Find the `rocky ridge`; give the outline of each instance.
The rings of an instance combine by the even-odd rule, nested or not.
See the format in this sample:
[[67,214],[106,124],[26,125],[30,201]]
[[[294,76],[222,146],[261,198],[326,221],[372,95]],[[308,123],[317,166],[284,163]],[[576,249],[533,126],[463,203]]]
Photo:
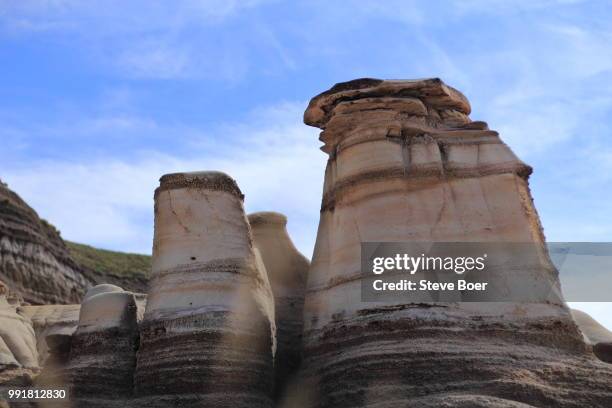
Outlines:
[[11,291],[17,293],[28,303],[39,304],[78,303],[92,281],[84,276],[78,265],[74,262],[58,232],[51,224],[39,218],[35,211],[31,208],[15,193],[10,190],[6,184],[0,182],[0,279],[8,285]]
[[145,292],[150,268],[146,256],[111,252],[73,243],[66,244],[55,227],[43,219],[22,199],[5,184],[0,181],[0,278],[10,289],[13,294],[30,304],[75,304],[80,302],[88,288],[101,283],[115,283],[136,292]]

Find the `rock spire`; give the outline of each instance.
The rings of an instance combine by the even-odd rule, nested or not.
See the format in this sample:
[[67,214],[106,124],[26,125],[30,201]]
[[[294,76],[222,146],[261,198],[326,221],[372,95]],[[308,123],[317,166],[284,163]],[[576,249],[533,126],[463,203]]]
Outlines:
[[153,407],[196,406],[234,407],[238,406],[272,407],[273,365],[275,343],[274,302],[264,266],[253,244],[250,228],[243,208],[243,196],[234,180],[222,173],[214,172],[168,174],[162,177],[155,193],[155,224],[153,254],[153,273],[142,327],[135,381],[135,390],[140,403]]
[[486,123],[471,121],[469,101],[459,92],[436,78],[410,81],[363,79],[338,84],[312,99],[304,115],[304,123],[321,128],[322,150],[329,155],[325,178],[318,235],[308,279],[304,317],[304,370],[311,406],[324,407],[437,407],[444,403],[454,406],[514,406],[518,403],[546,406],[576,407],[594,404],[600,406],[612,403],[612,392],[607,385],[612,377],[612,369],[593,359],[561,297],[551,298],[551,288],[558,290],[558,277],[544,250],[534,268],[524,269],[521,256],[490,278],[495,284],[512,292],[529,288],[530,303],[457,303],[363,302],[361,298],[360,242],[522,242],[543,248],[544,238],[527,182],[532,169],[520,160]]
[[292,381],[301,360],[301,350],[303,323],[303,308],[306,280],[309,262],[295,247],[286,229],[287,219],[283,214],[272,212],[257,212],[249,215],[248,219],[251,226],[255,245],[260,252],[266,268],[274,297],[275,307],[277,350],[275,358],[275,392],[277,399],[281,398],[287,384]]

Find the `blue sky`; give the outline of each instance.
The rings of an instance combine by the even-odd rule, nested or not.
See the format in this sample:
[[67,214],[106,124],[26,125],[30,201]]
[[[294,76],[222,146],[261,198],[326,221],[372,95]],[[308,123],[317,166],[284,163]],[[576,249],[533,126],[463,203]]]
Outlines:
[[318,131],[302,124],[301,115],[310,98],[337,82],[360,77],[399,78],[439,77],[464,92],[473,104],[472,119],[486,121],[535,171],[531,179],[532,191],[549,241],[612,241],[610,206],[612,199],[612,148],[609,140],[612,121],[612,9],[607,1],[548,0],[348,1],[185,0],[159,1],[0,0],[0,176],[44,217],[53,222],[67,239],[123,251],[150,252],[152,239],[152,195],[159,176],[167,172],[212,169],[224,170],[236,178],[246,195],[246,211],[275,210],[289,215],[289,230],[299,248],[310,257],[316,233],[325,157],[319,150]]

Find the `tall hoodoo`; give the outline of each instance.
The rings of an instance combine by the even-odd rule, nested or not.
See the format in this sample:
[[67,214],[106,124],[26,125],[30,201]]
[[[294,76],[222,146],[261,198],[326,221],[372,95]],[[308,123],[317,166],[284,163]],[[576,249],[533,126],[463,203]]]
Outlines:
[[272,407],[274,340],[274,302],[264,266],[252,242],[251,232],[243,207],[243,196],[234,180],[222,173],[212,172],[170,174],[163,176],[155,193],[155,224],[153,254],[153,273],[144,318],[141,324],[141,339],[135,379],[136,392],[142,404],[153,407],[198,406],[233,407],[237,406]]
[[[555,271],[545,267],[546,253],[541,268],[525,270],[518,259],[510,274],[503,271],[491,279],[500,286],[516,290],[530,288],[530,303],[444,303],[416,304],[392,302],[369,303],[361,301],[360,243],[389,241],[436,242],[516,242],[542,244],[544,240],[537,212],[534,208],[527,181],[531,168],[519,160],[486,123],[469,120],[470,106],[464,95],[439,80],[391,81],[364,79],[338,84],[312,100],[304,116],[305,123],[323,129],[320,139],[328,156],[318,236],[308,277],[304,317],[304,373],[314,384],[310,398],[314,406],[330,407],[381,406],[438,406],[442,402],[464,406],[511,406],[508,400],[563,407],[610,403],[612,394],[605,384],[612,377],[612,369],[591,358],[562,298],[550,301],[550,289],[560,286]],[[570,384],[565,380],[570,371],[577,382]],[[585,367],[598,375],[586,375]]]
[[279,398],[283,393],[285,386],[291,379],[298,367],[301,359],[301,350],[303,323],[303,307],[307,272],[309,267],[309,262],[295,247],[286,229],[287,219],[283,214],[272,212],[259,212],[249,214],[248,219],[252,229],[255,245],[260,252],[266,268],[274,297],[277,334],[277,350],[275,358],[275,393]]

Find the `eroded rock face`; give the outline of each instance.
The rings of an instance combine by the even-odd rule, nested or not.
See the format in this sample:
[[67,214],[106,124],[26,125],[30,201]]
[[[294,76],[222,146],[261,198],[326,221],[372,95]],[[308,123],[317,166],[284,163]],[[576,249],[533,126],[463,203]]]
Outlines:
[[53,337],[52,341],[56,351],[62,354],[67,354],[70,349],[70,340],[77,328],[79,319],[80,308],[81,304],[75,304],[71,305],[53,305],[31,306],[24,306],[20,308],[22,314],[29,317],[35,332],[39,363],[41,367],[44,366],[49,356],[51,345],[47,343],[47,337]]
[[449,406],[554,406],[558,407],[605,406],[612,404],[612,369],[591,357],[562,298],[551,299],[550,288],[559,288],[556,272],[550,266],[546,253],[542,253],[542,264],[533,269],[513,268],[512,273],[498,273],[492,281],[513,291],[531,287],[530,303],[369,303],[361,302],[360,243],[389,241],[438,242],[527,242],[543,248],[544,238],[527,182],[531,168],[519,160],[484,122],[471,122],[469,102],[462,94],[436,79],[412,81],[388,81],[364,79],[339,84],[313,99],[304,115],[305,123],[322,128],[323,151],[329,154],[317,241],[308,278],[304,317],[304,387],[312,385],[305,400],[318,407],[368,407],[441,406],[442,400]]
[[274,304],[265,269],[253,244],[242,202],[243,196],[234,180],[222,173],[204,172],[171,174],[163,176],[155,193],[155,225],[153,255],[153,270],[144,318],[141,324],[141,337],[135,384],[139,404],[153,407],[196,406],[234,407],[239,406],[268,407],[272,405],[274,338]]
[[0,181],[0,280],[4,281],[12,291],[20,294],[26,302],[37,304],[61,304],[78,303],[91,283],[81,272],[78,265],[71,258],[65,244],[56,229],[45,221],[40,219],[34,210],[4,184]]
[[[0,280],[0,406],[9,406],[8,402],[4,400],[5,391],[10,388],[31,386],[35,377],[39,372],[38,359],[35,334],[30,319],[19,312],[19,304],[9,292],[8,287]],[[27,403],[22,406],[31,406]]]
[[594,319],[588,314],[579,310],[572,309],[571,312],[583,335],[586,343],[592,346],[595,354],[598,358],[605,362],[612,363],[612,332],[607,329]]
[[30,369],[34,368],[38,368],[38,355],[36,345],[36,340],[33,328],[30,319],[22,314],[18,310],[18,305],[10,302],[7,298],[9,291],[8,287],[4,283],[0,281],[0,369],[21,367]]
[[289,236],[286,227],[287,219],[283,214],[272,212],[259,212],[248,215],[248,219],[251,226],[255,245],[262,255],[274,297],[275,307],[277,349],[275,359],[275,392],[277,399],[281,398],[286,385],[291,380],[301,361],[301,350],[303,323],[303,308],[306,280],[309,262],[295,247]]
[[69,362],[65,370],[65,378],[76,406],[96,406],[105,407],[124,404],[126,399],[131,397],[133,390],[133,378],[138,340],[137,307],[133,294],[113,285],[100,285],[88,290],[81,306],[77,330],[72,337]]

